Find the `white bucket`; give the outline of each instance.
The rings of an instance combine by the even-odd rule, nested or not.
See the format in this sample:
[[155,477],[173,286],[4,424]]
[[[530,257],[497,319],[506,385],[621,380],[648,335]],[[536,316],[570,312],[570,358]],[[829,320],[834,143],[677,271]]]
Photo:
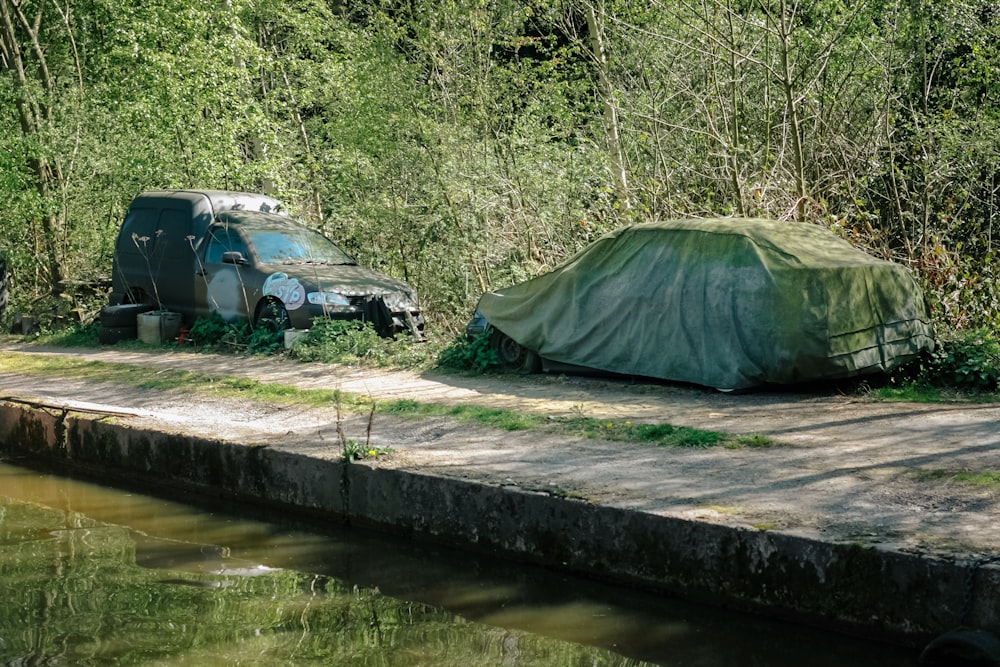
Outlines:
[[301,330],[299,329],[286,329],[284,332],[284,346],[286,350],[291,348],[296,340],[308,333],[308,329]]
[[151,311],[137,315],[137,332],[139,340],[145,343],[153,345],[160,345],[167,341],[173,340],[179,333],[181,318],[179,313],[167,311]]

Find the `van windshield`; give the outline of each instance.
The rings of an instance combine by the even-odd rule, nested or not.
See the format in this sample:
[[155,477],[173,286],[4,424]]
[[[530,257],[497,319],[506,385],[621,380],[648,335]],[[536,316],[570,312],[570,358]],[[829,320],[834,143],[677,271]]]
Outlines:
[[335,244],[316,232],[307,229],[297,230],[245,229],[246,233],[255,250],[260,262],[267,264],[323,264],[352,265],[356,263],[354,259]]

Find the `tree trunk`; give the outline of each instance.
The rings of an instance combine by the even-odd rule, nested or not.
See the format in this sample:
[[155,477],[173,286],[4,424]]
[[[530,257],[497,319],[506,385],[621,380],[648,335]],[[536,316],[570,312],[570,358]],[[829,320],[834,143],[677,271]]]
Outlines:
[[618,117],[609,76],[608,77],[606,53],[603,41],[603,33],[594,5],[587,3],[587,22],[591,40],[591,45],[598,75],[600,93],[603,99],[605,122],[607,135],[608,149],[611,155],[616,195],[624,211],[631,208],[623,153],[621,148]]
[[792,142],[794,176],[796,184],[796,218],[800,221],[805,220],[805,207],[807,194],[803,150],[801,139],[800,121],[796,99],[796,91],[789,61],[790,41],[790,27],[788,23],[786,0],[782,0],[780,6],[780,14],[777,23],[780,53],[781,83],[785,98],[787,119],[789,123]]

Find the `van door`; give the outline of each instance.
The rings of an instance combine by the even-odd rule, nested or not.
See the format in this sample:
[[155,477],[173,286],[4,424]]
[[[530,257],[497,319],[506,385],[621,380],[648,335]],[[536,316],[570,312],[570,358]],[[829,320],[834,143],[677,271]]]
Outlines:
[[177,202],[178,207],[165,207],[160,210],[155,233],[156,239],[154,256],[156,264],[153,271],[160,300],[165,308],[181,313],[185,320],[190,321],[194,314],[194,288],[197,262],[191,230],[191,208],[188,202]]
[[218,313],[227,321],[238,319],[249,319],[251,311],[259,297],[259,290],[254,290],[251,285],[253,272],[250,254],[246,243],[236,229],[224,226],[214,226],[210,230],[201,254],[195,282],[195,304],[197,317],[205,317],[214,312]]

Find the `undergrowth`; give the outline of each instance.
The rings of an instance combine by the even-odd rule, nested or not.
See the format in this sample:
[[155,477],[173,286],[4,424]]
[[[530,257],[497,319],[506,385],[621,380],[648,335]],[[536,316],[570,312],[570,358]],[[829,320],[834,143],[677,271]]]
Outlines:
[[405,333],[392,337],[381,337],[371,323],[354,320],[317,320],[304,336],[296,340],[289,352],[290,356],[302,361],[316,361],[329,363],[350,364],[359,363],[376,366],[392,366],[409,368],[425,365],[428,359],[425,343],[416,342],[410,335]]
[[490,344],[490,331],[484,331],[470,340],[463,338],[457,338],[440,352],[437,358],[437,365],[442,368],[450,370],[483,373],[492,368],[499,368],[499,361],[496,352]]
[[1000,345],[994,332],[988,329],[976,329],[946,334],[936,341],[934,351],[891,375],[887,384],[875,390],[876,395],[886,399],[920,402],[978,401],[996,401],[1000,398],[997,394],[1000,381]]

